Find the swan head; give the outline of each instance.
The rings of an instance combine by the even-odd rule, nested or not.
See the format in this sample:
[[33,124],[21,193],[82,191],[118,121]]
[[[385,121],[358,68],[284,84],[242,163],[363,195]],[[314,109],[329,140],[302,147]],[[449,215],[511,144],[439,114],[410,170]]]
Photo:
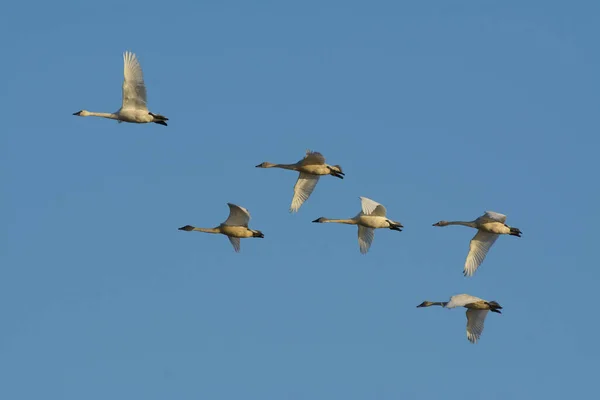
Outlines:
[[343,179],[344,175],[345,175],[342,170],[341,166],[337,165],[332,165],[334,166],[328,166],[331,175],[337,177],[341,179]]
[[73,115],[77,116],[81,116],[83,117],[88,116],[91,114],[86,110],[82,110],[80,111],[79,111],[75,113],[73,113]]
[[269,168],[275,165],[276,164],[273,164],[268,162],[264,162],[258,165],[256,165],[256,168]]
[[417,305],[417,308],[428,307],[433,305],[435,303],[428,301],[424,301],[419,305]]
[[252,237],[263,238],[264,238],[264,234],[260,231],[252,231]]
[[490,311],[501,314],[502,313],[498,310],[502,309],[502,305],[501,307],[500,304],[495,301],[489,301],[487,303],[490,308]]
[[433,226],[437,226],[441,227],[449,225],[448,221],[443,221],[443,220],[438,222],[434,224],[433,225]]
[[314,223],[321,223],[326,222],[326,218],[322,217],[318,218],[312,221]]

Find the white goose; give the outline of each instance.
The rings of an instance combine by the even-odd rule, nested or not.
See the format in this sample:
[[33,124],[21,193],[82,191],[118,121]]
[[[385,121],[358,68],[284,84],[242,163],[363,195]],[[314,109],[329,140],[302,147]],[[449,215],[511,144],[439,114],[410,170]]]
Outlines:
[[253,237],[264,238],[263,233],[257,230],[248,229],[248,223],[250,219],[250,214],[247,209],[244,208],[231,203],[227,203],[230,209],[230,213],[226,221],[214,228],[200,228],[188,225],[177,229],[187,231],[197,231],[216,234],[222,234],[227,236],[233,247],[236,252],[240,252],[240,238],[248,238]]
[[339,165],[329,165],[325,163],[325,159],[321,153],[311,151],[307,149],[305,157],[301,160],[294,164],[276,164],[264,162],[256,166],[258,168],[279,168],[297,171],[299,172],[299,176],[294,188],[294,194],[289,212],[296,212],[301,206],[310,196],[319,180],[320,176],[325,175],[331,175],[343,180],[344,173]]
[[124,58],[124,79],[122,87],[122,106],[117,112],[113,113],[91,112],[86,110],[82,110],[73,114],[74,115],[83,117],[92,116],[107,118],[117,120],[118,122],[143,123],[149,123],[151,122],[166,126],[168,118],[158,114],[154,114],[148,111],[146,90],[141,67],[135,55],[130,52],[125,52],[123,56]]
[[362,210],[355,217],[348,219],[330,219],[322,217],[311,222],[318,223],[341,223],[345,224],[358,225],[358,239],[360,251],[363,255],[367,253],[371,245],[374,238],[374,230],[380,228],[387,228],[391,230],[400,231],[403,226],[400,222],[394,221],[386,217],[386,208],[382,205],[372,200],[365,197],[360,197]]
[[517,228],[506,225],[505,222],[507,217],[505,215],[491,211],[486,211],[484,214],[473,221],[440,221],[432,225],[441,227],[451,225],[462,225],[478,229],[477,233],[470,242],[470,249],[465,264],[463,272],[465,276],[472,276],[484,260],[489,250],[501,233],[521,237],[522,232]]
[[483,331],[485,319],[489,311],[501,314],[499,310],[503,308],[495,301],[488,301],[466,294],[460,294],[451,297],[449,302],[433,302],[425,301],[416,307],[440,306],[447,308],[464,307],[468,309],[466,313],[467,319],[466,333],[468,340],[472,343],[476,343],[479,339]]

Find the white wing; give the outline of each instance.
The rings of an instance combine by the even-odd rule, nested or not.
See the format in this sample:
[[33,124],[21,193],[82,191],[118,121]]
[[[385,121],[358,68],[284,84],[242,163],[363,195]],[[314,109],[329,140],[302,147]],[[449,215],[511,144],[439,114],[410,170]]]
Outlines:
[[132,109],[147,110],[146,100],[147,96],[141,67],[135,55],[130,52],[124,52],[124,81],[122,87],[122,109]]
[[484,321],[489,310],[478,310],[470,309],[466,311],[467,321],[466,332],[468,340],[472,343],[476,343],[479,339],[483,331],[484,327]]
[[230,209],[230,213],[227,219],[224,223],[225,225],[238,226],[242,226],[247,227],[250,219],[250,215],[247,209],[244,208],[231,203],[227,203]]
[[321,153],[317,152],[313,152],[307,149],[305,157],[299,162],[303,165],[312,165],[325,164],[325,159],[323,155]]
[[364,197],[360,197],[361,201],[361,206],[362,210],[365,215],[369,215],[385,217],[386,215],[386,208],[382,205],[368,198]]
[[468,304],[481,301],[485,301],[485,300],[466,294],[458,294],[460,295],[455,295],[451,297],[449,302],[446,304],[445,308],[449,308],[462,307]]
[[506,215],[491,211],[486,211],[482,217],[486,219],[489,219],[497,222],[504,223],[506,222],[507,217]]
[[301,206],[309,197],[312,193],[315,187],[319,180],[319,176],[311,175],[310,174],[300,173],[297,181],[294,187],[294,194],[290,208],[290,212],[296,212]]
[[235,251],[236,252],[240,252],[240,238],[228,236],[228,238],[233,247]]
[[358,239],[360,251],[363,255],[367,253],[371,245],[374,238],[374,229],[362,226],[363,225],[358,225]]
[[472,276],[484,260],[490,248],[495,242],[499,235],[479,230],[470,242],[470,249],[465,264],[463,272],[465,276]]

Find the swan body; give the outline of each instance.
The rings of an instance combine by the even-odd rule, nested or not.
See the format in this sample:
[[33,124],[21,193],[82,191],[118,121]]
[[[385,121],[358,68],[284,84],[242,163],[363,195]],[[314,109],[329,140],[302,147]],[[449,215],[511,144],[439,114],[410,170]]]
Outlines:
[[299,171],[299,176],[294,188],[294,194],[290,208],[290,212],[297,212],[300,207],[309,197],[312,193],[321,176],[326,175],[331,175],[343,180],[344,174],[340,165],[332,165],[326,164],[325,159],[321,153],[311,151],[307,150],[304,158],[294,164],[276,164],[264,162],[256,166],[258,168],[278,168]]
[[114,113],[92,112],[86,110],[82,110],[75,113],[73,115],[84,117],[93,116],[117,120],[118,122],[141,123],[156,123],[162,125],[167,126],[168,118],[158,114],[154,114],[148,111],[146,89],[143,77],[141,66],[135,54],[130,52],[125,52],[123,56],[124,58],[124,79],[122,87],[122,107]]
[[231,203],[227,203],[230,209],[230,213],[226,221],[214,228],[201,228],[187,225],[177,229],[187,231],[196,231],[217,234],[222,234],[228,237],[236,253],[240,251],[240,239],[253,237],[264,238],[264,234],[262,232],[248,228],[248,223],[250,219],[250,214],[247,209],[244,208]]
[[483,215],[472,221],[440,221],[432,225],[442,227],[450,225],[461,225],[473,228],[478,229],[477,233],[470,242],[470,247],[464,267],[463,274],[466,276],[472,276],[484,260],[489,250],[500,235],[510,235],[520,237],[522,233],[519,228],[512,227],[506,224],[506,215],[491,211],[486,211]]
[[384,206],[366,197],[360,197],[362,210],[354,217],[349,219],[332,219],[321,217],[313,221],[315,223],[338,223],[354,225],[358,225],[358,239],[360,252],[365,255],[370,247],[374,238],[374,230],[384,228],[397,231],[402,231],[403,225],[399,222],[392,220],[386,217],[387,212]]
[[479,340],[484,328],[484,322],[489,310],[490,311],[501,314],[502,307],[495,301],[488,301],[466,294],[459,294],[451,297],[449,302],[435,302],[425,301],[418,305],[417,308],[433,306],[440,306],[446,308],[464,307],[467,308],[466,317],[467,315],[467,323],[466,330],[467,338],[471,343],[475,343]]

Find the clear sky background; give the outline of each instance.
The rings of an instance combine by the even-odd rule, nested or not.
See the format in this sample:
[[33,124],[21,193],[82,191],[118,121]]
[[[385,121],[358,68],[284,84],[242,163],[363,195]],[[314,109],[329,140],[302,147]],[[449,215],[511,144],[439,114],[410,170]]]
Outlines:
[[[598,140],[600,4],[596,1],[212,1],[11,2],[0,15],[2,132],[0,146],[1,209],[0,296],[0,399],[146,399],[551,399],[594,398],[600,353],[596,310],[600,277],[596,249],[599,233]],[[145,75],[150,110],[170,117],[169,126],[122,124],[107,119],[72,117],[77,110],[113,112],[120,108],[124,50],[137,53]],[[462,270],[473,230],[463,227],[433,228],[438,219],[472,220],[487,210],[508,214],[508,224],[521,228],[524,237],[500,237],[473,279],[463,278]],[[302,158],[307,148],[322,152],[330,163],[342,165],[347,179],[324,177],[298,214],[288,213],[296,172],[255,168],[261,161],[292,163]],[[380,229],[367,256],[359,254],[355,226],[311,224],[316,217],[350,218],[360,210],[359,195],[384,203],[390,217],[405,224],[403,233]],[[480,343],[472,346],[465,337],[465,309],[415,308],[422,300],[443,301],[461,292],[502,303],[504,314],[489,314]],[[264,232],[265,239],[243,239],[241,253],[235,254],[226,237],[177,231],[184,224],[213,227],[227,218],[229,201],[251,210],[250,227]]]

